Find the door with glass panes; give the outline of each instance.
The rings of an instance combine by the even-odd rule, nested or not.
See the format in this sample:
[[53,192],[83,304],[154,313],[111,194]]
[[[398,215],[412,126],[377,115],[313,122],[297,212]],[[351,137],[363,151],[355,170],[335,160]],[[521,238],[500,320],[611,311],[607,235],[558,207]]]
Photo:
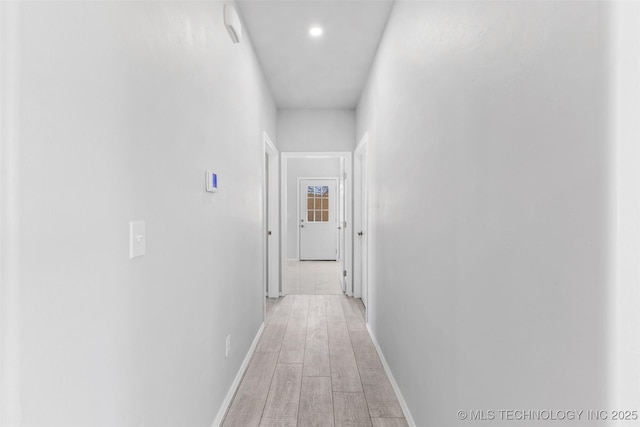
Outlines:
[[300,260],[337,260],[337,238],[338,234],[337,225],[337,179],[300,179],[299,184],[299,246],[300,250],[299,254]]

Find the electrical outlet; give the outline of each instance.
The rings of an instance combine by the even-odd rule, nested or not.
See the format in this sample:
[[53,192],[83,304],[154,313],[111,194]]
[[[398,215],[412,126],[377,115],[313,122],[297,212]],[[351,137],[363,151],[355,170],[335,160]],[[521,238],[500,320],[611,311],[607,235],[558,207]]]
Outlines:
[[226,342],[225,357],[229,358],[228,357],[230,353],[231,345],[231,335],[228,335],[226,339]]

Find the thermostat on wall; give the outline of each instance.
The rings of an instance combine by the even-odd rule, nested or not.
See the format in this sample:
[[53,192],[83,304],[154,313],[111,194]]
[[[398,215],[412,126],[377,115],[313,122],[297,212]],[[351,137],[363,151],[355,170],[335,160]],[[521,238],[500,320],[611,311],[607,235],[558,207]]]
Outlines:
[[217,178],[217,174],[207,169],[206,174],[206,191],[209,192],[217,192],[218,188]]

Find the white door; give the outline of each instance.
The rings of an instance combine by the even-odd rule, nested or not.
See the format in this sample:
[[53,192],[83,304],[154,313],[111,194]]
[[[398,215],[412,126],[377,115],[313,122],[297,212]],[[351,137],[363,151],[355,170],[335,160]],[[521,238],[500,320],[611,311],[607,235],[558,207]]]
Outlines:
[[359,145],[355,152],[354,165],[354,276],[354,295],[361,297],[363,303],[367,308],[368,304],[368,200],[367,177],[367,156],[366,152],[367,144],[366,136]]
[[337,260],[338,211],[337,206],[337,179],[300,179],[299,184],[299,245],[300,249],[299,256],[300,260]]
[[341,289],[343,293],[347,293],[346,270],[346,256],[345,225],[346,211],[345,213],[346,205],[346,182],[345,159],[341,159],[339,188],[338,193],[339,193],[338,222],[338,259],[340,263],[340,275]]
[[362,301],[366,308],[368,305],[368,226],[367,209],[368,205],[367,182],[366,151],[364,151],[361,158],[361,181],[362,185],[361,198],[361,231],[360,229],[359,234],[361,249],[361,264],[362,268],[361,275],[362,280],[361,283]]
[[265,192],[264,199],[265,225],[267,232],[265,251],[265,262],[264,266],[265,274],[265,294],[268,298],[270,276],[269,265],[269,261],[272,256],[269,245],[271,238],[272,232],[270,228],[271,223],[269,216],[269,195],[270,191],[269,184],[269,156],[268,152],[265,152],[265,171],[264,175],[265,181]]
[[278,172],[279,160],[278,153],[275,147],[266,134],[264,136],[265,157],[264,174],[264,210],[265,256],[264,260],[265,276],[265,289],[269,298],[277,298],[279,295],[279,277],[280,273],[279,256],[279,225],[278,221],[279,215]]

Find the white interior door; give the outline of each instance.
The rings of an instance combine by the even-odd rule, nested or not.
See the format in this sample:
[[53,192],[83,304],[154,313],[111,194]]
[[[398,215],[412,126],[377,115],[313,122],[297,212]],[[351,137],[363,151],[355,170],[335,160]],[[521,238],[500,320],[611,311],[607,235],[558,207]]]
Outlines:
[[265,274],[265,295],[268,296],[270,277],[269,259],[274,255],[271,252],[269,245],[271,238],[272,232],[270,229],[271,222],[269,216],[269,196],[270,190],[269,183],[270,185],[269,174],[269,156],[268,152],[265,152],[265,171],[264,175],[265,181],[264,209],[265,215],[265,226],[267,235],[265,249],[265,268],[264,266]]
[[269,298],[277,298],[279,295],[280,279],[279,244],[279,195],[278,186],[279,164],[279,158],[277,150],[266,134],[264,136],[265,157],[264,174],[264,209],[265,257],[264,261],[265,265],[265,290]]
[[354,296],[361,298],[364,305],[368,307],[368,215],[367,167],[367,157],[366,153],[367,141],[366,136],[356,149],[354,160],[354,271]]
[[347,292],[346,271],[346,252],[345,229],[346,207],[346,182],[345,159],[341,159],[340,171],[339,190],[338,224],[338,257],[340,264],[340,274],[341,290],[345,293]]
[[299,184],[299,260],[337,260],[338,255],[337,244],[338,229],[337,182],[336,178],[328,179],[300,179]]
[[362,301],[366,308],[368,305],[368,225],[367,210],[368,202],[367,185],[366,150],[362,152],[361,163],[361,181],[362,185],[361,198],[361,229],[359,232],[359,237],[361,248],[361,262],[362,270],[361,275],[362,279],[361,283]]

